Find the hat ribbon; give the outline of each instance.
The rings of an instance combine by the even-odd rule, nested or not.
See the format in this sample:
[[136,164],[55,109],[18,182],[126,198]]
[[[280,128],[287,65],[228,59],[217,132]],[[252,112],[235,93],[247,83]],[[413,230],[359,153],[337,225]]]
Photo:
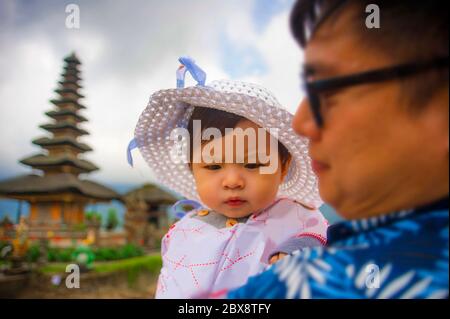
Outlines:
[[[184,57],[180,57],[178,60],[181,64],[179,68],[177,69],[176,74],[177,84],[177,88],[184,88],[185,82],[185,76],[186,72],[189,72],[193,78],[197,83],[197,85],[204,86],[206,79],[206,74],[195,62],[192,58],[186,56]],[[134,137],[129,143],[127,149],[127,161],[130,166],[133,167],[133,160],[131,152],[134,149],[138,147],[137,142]]]
[[176,73],[177,83],[177,88],[184,88],[185,82],[185,76],[187,70],[198,84],[196,85],[205,86],[206,77],[206,73],[198,66],[192,58],[188,57],[180,57],[178,60],[181,64]]
[[182,208],[182,206],[192,206],[194,210],[203,206],[198,202],[194,200],[184,199],[176,202],[170,209],[169,213],[173,218],[177,218],[180,219],[186,215],[186,213]]

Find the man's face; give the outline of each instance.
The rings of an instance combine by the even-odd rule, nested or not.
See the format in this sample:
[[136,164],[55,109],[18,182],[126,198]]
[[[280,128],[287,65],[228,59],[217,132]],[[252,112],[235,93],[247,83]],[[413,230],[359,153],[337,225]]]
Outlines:
[[[417,114],[408,111],[408,99],[401,95],[400,81],[393,80],[379,83],[354,86],[321,95],[321,110],[325,125],[321,129],[315,124],[307,100],[302,101],[293,120],[293,127],[296,132],[309,138],[310,142],[309,150],[314,170],[318,176],[320,194],[324,201],[330,204],[346,219],[361,218],[386,212],[386,210],[403,209],[406,201],[413,205],[413,200],[420,197],[434,181],[441,181],[446,174],[448,185],[448,105],[444,107],[438,103],[432,103]],[[334,17],[333,23],[327,22],[313,35],[305,50],[305,64],[315,72],[307,79],[311,81],[360,72],[390,66],[397,63],[375,50],[371,50],[361,44],[350,21],[351,10]],[[440,169],[434,169],[432,165],[438,165]],[[441,167],[446,160],[447,168]],[[446,93],[448,103],[448,89]]]

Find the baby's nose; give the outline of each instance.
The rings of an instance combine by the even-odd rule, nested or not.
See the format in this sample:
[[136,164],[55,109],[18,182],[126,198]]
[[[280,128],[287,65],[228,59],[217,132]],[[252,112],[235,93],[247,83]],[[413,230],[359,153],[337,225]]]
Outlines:
[[226,173],[223,179],[222,184],[223,188],[228,189],[237,189],[242,188],[245,186],[245,182],[243,178],[236,169],[231,169],[226,172]]

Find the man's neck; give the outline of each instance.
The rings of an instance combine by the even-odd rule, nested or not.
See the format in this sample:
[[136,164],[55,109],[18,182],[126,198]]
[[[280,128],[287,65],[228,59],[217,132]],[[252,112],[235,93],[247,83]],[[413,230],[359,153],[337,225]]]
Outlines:
[[408,191],[402,192],[395,194],[391,194],[375,199],[371,198],[372,202],[361,202],[360,206],[355,206],[350,209],[342,209],[342,211],[346,213],[341,215],[347,216],[347,219],[360,219],[374,217],[383,215],[398,211],[414,209],[424,206],[431,205],[436,202],[443,200],[449,197],[448,184],[447,189],[443,188],[444,189],[438,192],[439,188],[430,189],[430,192],[424,193]]

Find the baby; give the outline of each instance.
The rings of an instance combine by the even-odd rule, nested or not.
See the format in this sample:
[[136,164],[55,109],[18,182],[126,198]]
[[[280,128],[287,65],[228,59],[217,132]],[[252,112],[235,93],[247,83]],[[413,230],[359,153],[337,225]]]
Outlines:
[[[311,170],[306,148],[306,141],[295,135],[290,126],[292,115],[282,108],[274,97],[263,88],[252,84],[234,81],[215,81],[205,87],[205,73],[189,58],[179,58],[182,65],[177,73],[177,89],[159,91],[153,94],[136,127],[135,138],[130,144],[129,151],[137,146],[162,184],[180,193],[189,199],[175,205],[175,210],[186,202],[194,208],[172,226],[162,240],[162,253],[163,265],[158,282],[156,298],[197,298],[212,297],[245,284],[248,278],[264,270],[268,264],[275,261],[283,255],[305,247],[326,244],[327,222],[316,207],[321,203],[316,187],[316,179]],[[184,88],[184,75],[188,70],[197,82],[197,86]]]

